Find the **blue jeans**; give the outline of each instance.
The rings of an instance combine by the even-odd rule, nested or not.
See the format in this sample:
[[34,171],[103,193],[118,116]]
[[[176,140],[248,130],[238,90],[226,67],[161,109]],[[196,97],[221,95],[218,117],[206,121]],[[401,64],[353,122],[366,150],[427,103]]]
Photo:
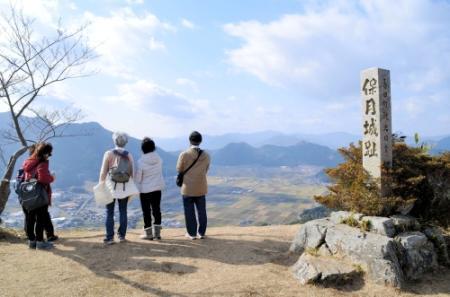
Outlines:
[[[204,236],[206,231],[207,225],[206,203],[205,196],[200,196],[196,197],[183,195],[183,200],[185,219],[187,231],[189,235],[194,237],[198,234]],[[197,218],[196,216],[196,210],[197,212]],[[197,224],[197,220],[198,218],[198,226]]]
[[120,217],[120,225],[118,229],[118,234],[120,238],[125,238],[126,234],[127,226],[127,209],[128,197],[123,199],[114,199],[111,203],[106,205],[106,220],[105,224],[106,228],[106,240],[112,240],[114,236],[114,211],[115,201],[118,201]]

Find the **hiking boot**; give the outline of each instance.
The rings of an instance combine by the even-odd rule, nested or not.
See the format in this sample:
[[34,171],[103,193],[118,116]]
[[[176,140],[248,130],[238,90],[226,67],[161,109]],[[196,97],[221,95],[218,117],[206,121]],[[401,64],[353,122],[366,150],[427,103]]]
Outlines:
[[161,225],[154,225],[154,236],[153,238],[157,240],[161,240],[161,236],[160,235],[162,227]]
[[36,249],[41,250],[49,250],[53,248],[54,248],[53,244],[49,242],[41,241],[37,241],[36,244]]
[[58,240],[59,238],[59,236],[55,235],[51,235],[53,236],[48,236],[47,239],[48,242],[53,242]]
[[111,245],[115,243],[113,239],[104,239],[103,242],[105,245]]
[[147,227],[149,228],[144,228],[143,233],[140,237],[142,239],[149,240],[153,240],[153,238],[152,227]]
[[32,249],[36,249],[36,241],[33,241],[29,240],[28,243],[29,248]]
[[187,233],[186,232],[185,237],[191,240],[196,240],[196,237],[194,236],[192,236]]

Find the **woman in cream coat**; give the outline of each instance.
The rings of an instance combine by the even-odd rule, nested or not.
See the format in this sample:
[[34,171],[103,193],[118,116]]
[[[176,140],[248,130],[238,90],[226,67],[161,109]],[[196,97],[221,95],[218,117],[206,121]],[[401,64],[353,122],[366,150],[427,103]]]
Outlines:
[[[108,245],[114,243],[114,210],[115,202],[117,199],[119,205],[120,221],[118,232],[119,241],[124,243],[127,229],[127,206],[129,199],[133,196],[139,193],[133,180],[134,164],[132,155],[124,149],[128,141],[128,137],[126,133],[118,132],[113,132],[113,140],[115,144],[115,149],[106,151],[104,155],[100,175],[99,182],[105,182],[106,187],[111,193],[113,200],[112,202],[106,205],[106,220],[105,224],[106,228],[106,236],[103,242]],[[118,165],[120,158],[124,158],[128,159],[130,168],[129,169],[130,178],[128,182],[124,183],[116,183],[111,180],[110,170]]]

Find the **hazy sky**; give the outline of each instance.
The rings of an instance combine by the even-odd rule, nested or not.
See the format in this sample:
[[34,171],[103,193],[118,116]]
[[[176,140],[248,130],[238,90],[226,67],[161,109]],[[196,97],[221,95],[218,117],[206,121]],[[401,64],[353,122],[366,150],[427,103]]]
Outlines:
[[[318,133],[340,131],[361,134],[361,101],[359,93],[359,76],[362,69],[376,66],[391,70],[393,118],[393,131],[426,135],[450,134],[450,1],[400,0],[331,1],[271,0],[209,0],[138,0],[116,1],[110,0],[80,1],[22,0],[25,13],[36,18],[36,34],[45,34],[58,23],[59,18],[68,27],[90,22],[86,35],[100,57],[91,63],[91,67],[98,70],[98,74],[87,78],[69,81],[48,91],[41,103],[59,107],[72,103],[84,110],[87,120],[97,121],[109,129],[126,131],[135,136],[150,136],[167,137],[185,135],[194,129],[210,134],[272,130],[284,132]],[[9,1],[0,0],[0,10],[6,10]]]

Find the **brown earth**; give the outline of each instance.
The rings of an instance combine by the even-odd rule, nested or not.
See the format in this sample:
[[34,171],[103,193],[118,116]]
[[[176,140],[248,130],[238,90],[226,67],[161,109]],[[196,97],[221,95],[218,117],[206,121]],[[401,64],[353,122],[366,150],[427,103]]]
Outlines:
[[286,226],[244,227],[221,227],[208,229],[208,239],[191,241],[184,238],[184,229],[163,229],[163,241],[157,242],[139,240],[139,230],[131,230],[128,234],[128,242],[107,246],[102,243],[103,231],[68,231],[60,232],[61,239],[52,252],[29,250],[24,240],[9,236],[0,237],[0,296],[167,296],[324,296],[450,296],[450,271],[445,269],[425,277],[422,281],[410,284],[408,290],[401,292],[394,289],[371,284],[364,280],[357,281],[352,284],[335,288],[325,288],[318,286],[301,286],[291,274],[290,267],[297,259],[286,252],[299,225]]

